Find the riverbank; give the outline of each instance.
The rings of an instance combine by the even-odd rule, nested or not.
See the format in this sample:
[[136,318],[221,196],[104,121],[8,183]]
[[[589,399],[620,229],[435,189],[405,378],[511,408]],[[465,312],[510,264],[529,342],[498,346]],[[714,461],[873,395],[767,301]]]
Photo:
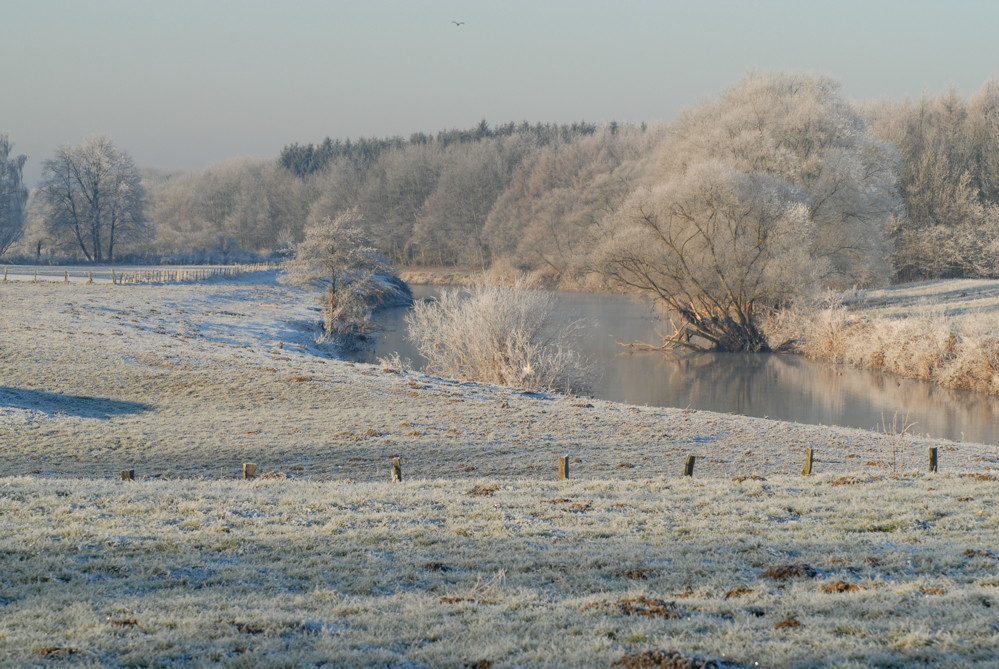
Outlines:
[[794,340],[794,350],[811,358],[891,373],[902,377],[923,380],[951,389],[972,391],[992,396],[999,395],[999,280],[938,280],[868,291],[857,291],[831,296],[827,305],[819,305],[779,314],[768,326],[768,334],[773,341]]
[[[806,447],[818,456],[817,472],[884,474],[878,463],[894,438],[866,430],[816,426],[670,408],[628,406],[581,397],[527,394],[497,386],[441,380],[378,365],[353,364],[334,359],[315,342],[318,308],[313,293],[277,285],[270,272],[233,282],[122,286],[23,282],[0,285],[3,315],[0,399],[0,425],[5,473],[106,478],[128,467],[151,477],[227,477],[249,460],[264,469],[323,479],[382,480],[392,457],[403,458],[408,476],[462,478],[495,476],[549,479],[559,455],[570,454],[579,477],[613,479],[668,475],[681,470],[687,454],[698,457],[697,474],[708,478],[800,472]],[[928,446],[939,447],[942,470],[972,474],[999,463],[998,448],[903,435],[913,468],[922,468]]]

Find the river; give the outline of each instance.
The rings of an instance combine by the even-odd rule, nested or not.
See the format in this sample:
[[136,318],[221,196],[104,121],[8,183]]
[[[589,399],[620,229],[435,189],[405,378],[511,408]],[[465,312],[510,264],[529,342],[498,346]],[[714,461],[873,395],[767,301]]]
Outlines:
[[[625,296],[581,293],[559,293],[558,314],[567,321],[584,321],[576,347],[593,367],[590,393],[597,398],[632,404],[696,409],[820,425],[835,425],[879,430],[895,421],[897,430],[911,422],[910,433],[977,443],[999,444],[999,400],[977,393],[953,391],[925,382],[782,354],[665,353],[627,349],[618,342],[658,342],[659,319],[643,301]],[[424,361],[406,339],[404,319],[406,308],[384,310],[378,318],[383,330],[371,350],[358,354],[357,360],[372,362],[396,352],[418,370]],[[414,286],[414,297],[421,299],[437,294],[433,287]]]

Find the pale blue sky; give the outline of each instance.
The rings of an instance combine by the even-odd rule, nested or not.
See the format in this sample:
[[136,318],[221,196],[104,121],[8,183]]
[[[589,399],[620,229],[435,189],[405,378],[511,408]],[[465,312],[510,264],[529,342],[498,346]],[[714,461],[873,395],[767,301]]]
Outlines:
[[0,128],[28,158],[25,178],[32,184],[59,144],[79,144],[89,133],[105,132],[140,165],[196,169],[237,156],[276,157],[284,144],[321,141],[324,137],[358,138],[471,127],[480,122],[663,121],[738,82],[749,71],[810,71],[834,76],[849,99],[900,98],[940,93],[952,85],[965,97],[999,74],[999,3],[992,0],[700,0],[696,1],[594,0],[0,0]]

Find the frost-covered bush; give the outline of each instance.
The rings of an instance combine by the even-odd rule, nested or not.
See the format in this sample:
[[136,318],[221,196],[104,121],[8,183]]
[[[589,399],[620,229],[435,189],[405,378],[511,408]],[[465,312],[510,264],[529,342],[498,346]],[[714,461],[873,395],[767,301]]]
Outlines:
[[408,336],[428,362],[427,372],[451,378],[462,378],[505,385],[535,391],[577,392],[585,388],[585,367],[580,357],[569,345],[577,325],[556,322],[553,317],[556,296],[551,292],[535,290],[526,279],[520,278],[504,286],[485,279],[467,289],[445,290],[439,300],[417,303],[407,318]]
[[941,313],[917,312],[905,317],[892,317],[860,315],[843,306],[832,306],[821,309],[804,307],[788,310],[766,323],[767,334],[774,340],[794,339],[793,349],[812,358],[892,373],[904,377],[930,381],[949,388],[999,394],[999,331],[994,318],[979,313],[949,318]]

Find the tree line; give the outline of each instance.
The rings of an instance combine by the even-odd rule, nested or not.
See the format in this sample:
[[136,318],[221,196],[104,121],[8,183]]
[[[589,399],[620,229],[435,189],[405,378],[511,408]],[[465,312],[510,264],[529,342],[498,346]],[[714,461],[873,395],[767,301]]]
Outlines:
[[692,331],[753,348],[760,338],[749,326],[755,312],[796,297],[808,289],[956,277],[999,278],[999,81],[990,81],[966,100],[952,90],[914,100],[852,103],[842,98],[836,81],[811,74],[751,75],[707,103],[685,110],[670,124],[507,124],[378,139],[325,139],[317,144],[288,144],[276,160],[234,160],[199,171],[179,173],[139,171],[108,137],[88,138],[81,147],[64,147],[43,164],[43,180],[25,207],[19,176],[24,157],[9,156],[9,142],[3,136],[4,189],[0,239],[16,237],[7,253],[41,261],[59,260],[196,262],[288,257],[312,227],[350,211],[370,243],[394,264],[482,268],[503,265],[568,281],[597,273],[672,302]]

